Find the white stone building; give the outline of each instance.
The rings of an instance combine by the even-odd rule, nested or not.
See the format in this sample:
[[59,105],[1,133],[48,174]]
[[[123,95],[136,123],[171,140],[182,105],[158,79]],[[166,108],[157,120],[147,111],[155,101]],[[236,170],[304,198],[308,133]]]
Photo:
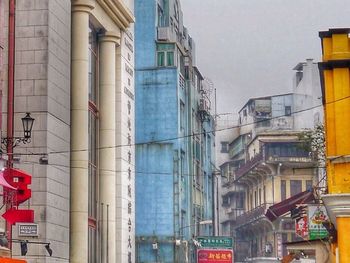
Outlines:
[[[28,253],[24,258],[31,262],[135,262],[134,231],[134,79],[134,58],[133,1],[91,0],[17,0],[15,12],[14,116],[16,137],[21,135],[20,119],[28,111],[35,119],[31,143],[14,147],[14,153],[20,157],[20,162],[14,165],[32,175],[32,197],[24,206],[35,211],[34,221],[39,227],[39,236],[25,239],[41,242],[49,242],[54,254],[49,258],[43,246],[28,243]],[[4,60],[2,94],[2,136],[7,137],[7,89],[9,81],[7,76],[8,62],[8,29],[9,1],[0,0],[4,8],[3,53]],[[19,254],[19,246],[13,243],[13,253],[16,258]],[[47,157],[48,165],[39,164],[39,159],[43,156]],[[16,236],[17,226],[13,227],[13,238],[24,238]]]

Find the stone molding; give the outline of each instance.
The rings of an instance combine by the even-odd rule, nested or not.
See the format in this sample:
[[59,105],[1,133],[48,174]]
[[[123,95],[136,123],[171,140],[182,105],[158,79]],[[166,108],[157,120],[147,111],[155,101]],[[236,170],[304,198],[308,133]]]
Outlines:
[[329,195],[325,195],[321,196],[322,199],[326,207],[329,216],[332,222],[335,226],[336,228],[336,218],[339,217],[350,217],[350,194],[327,194]]
[[129,9],[119,0],[96,0],[97,4],[98,2],[104,10],[110,17],[114,22],[120,29],[124,30],[129,27],[131,23],[135,22],[135,19],[133,15]]
[[108,31],[103,34],[99,35],[99,42],[113,42],[118,46],[120,46],[120,37],[121,39],[120,33],[111,31]]
[[93,0],[73,0],[72,3],[72,12],[85,12],[90,13],[92,9],[96,8],[95,7],[95,1]]

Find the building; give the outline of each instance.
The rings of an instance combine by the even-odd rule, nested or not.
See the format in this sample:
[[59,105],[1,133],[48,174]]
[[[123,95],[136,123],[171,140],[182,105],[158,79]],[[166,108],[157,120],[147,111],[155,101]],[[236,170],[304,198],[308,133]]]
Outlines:
[[349,43],[350,28],[337,28],[326,31],[319,32],[322,45],[322,62],[318,63],[321,74],[322,92],[324,95],[324,100],[326,136],[326,156],[327,178],[327,193],[322,196],[323,203],[324,202],[335,232],[336,238],[331,239],[331,248],[329,253],[333,262],[348,262],[350,259],[349,246],[349,230],[350,224],[349,215],[350,193],[348,169],[349,161],[347,157],[350,149],[350,144],[348,138],[349,123],[346,121],[349,117],[349,89],[350,85],[348,77],[350,61],[349,56],[350,52],[348,43]]
[[322,121],[322,105],[318,98],[321,97],[320,92],[315,88],[319,83],[317,72],[317,65],[310,60],[299,64],[295,68],[296,72],[293,93],[262,97],[250,99],[239,112],[238,128],[231,133],[237,135],[231,141],[220,144],[230,156],[220,166],[222,173],[222,207],[225,212],[221,217],[221,235],[234,236],[236,259],[238,263],[248,259],[257,262],[264,260],[276,260],[287,253],[284,243],[298,240],[294,230],[294,222],[288,214],[289,209],[271,221],[266,215],[269,208],[273,209],[277,204],[286,200],[291,203],[311,201],[312,197],[308,190],[318,184],[318,177],[317,160],[310,154],[310,150],[301,139],[306,129],[313,129],[315,125]]
[[[53,253],[50,259],[44,247],[29,243],[26,258],[36,262],[134,262],[134,213],[135,209],[134,198],[134,62],[133,1],[87,0],[44,0],[40,1],[28,0],[2,1],[5,17],[4,40],[4,70],[14,70],[14,75],[3,74],[4,78],[2,105],[2,138],[13,136],[8,128],[10,119],[14,119],[14,136],[21,136],[20,118],[28,111],[35,119],[31,142],[25,145],[21,144],[12,149],[21,159],[15,166],[32,175],[32,198],[22,206],[34,209],[34,221],[39,227],[39,235],[35,237],[17,237],[17,224],[13,230],[13,238],[39,242],[49,242]],[[11,88],[14,84],[14,115],[11,109],[12,99]],[[13,255],[19,255],[19,244],[13,244]],[[3,159],[12,160],[7,154],[3,154]],[[11,23],[12,14],[15,14],[15,24]],[[15,34],[14,43],[10,41]]]
[[138,0],[134,3],[137,23],[135,28],[136,46],[136,123],[136,228],[137,262],[193,262],[194,250],[192,237],[203,235],[212,235],[213,203],[213,175],[215,135],[213,131],[213,119],[210,113],[209,89],[205,88],[204,79],[196,66],[195,53],[195,44],[183,24],[180,2],[176,0]]

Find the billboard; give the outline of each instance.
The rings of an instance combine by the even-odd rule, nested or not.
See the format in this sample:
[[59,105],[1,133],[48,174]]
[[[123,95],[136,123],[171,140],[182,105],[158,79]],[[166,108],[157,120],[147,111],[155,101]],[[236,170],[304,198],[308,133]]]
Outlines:
[[197,263],[232,263],[233,261],[233,250],[227,249],[198,249],[197,252]]

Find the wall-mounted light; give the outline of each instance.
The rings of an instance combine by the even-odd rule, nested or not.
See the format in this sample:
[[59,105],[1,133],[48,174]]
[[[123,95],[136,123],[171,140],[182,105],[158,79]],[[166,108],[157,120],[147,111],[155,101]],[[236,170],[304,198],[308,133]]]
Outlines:
[[33,125],[35,119],[31,117],[29,112],[27,112],[25,117],[21,118],[24,132],[24,138],[29,139],[31,138],[31,133]]
[[45,245],[45,247],[50,257],[51,257],[53,252],[51,248],[50,247],[50,243],[49,243]]
[[156,242],[152,243],[152,248],[153,250],[157,250],[158,248],[158,244],[159,243]]
[[21,118],[23,127],[24,136],[22,137],[6,137],[1,139],[1,142],[6,148],[7,149],[9,145],[13,145],[11,146],[14,147],[18,145],[21,142],[25,144],[28,143],[30,143],[31,139],[31,134],[34,122],[35,119],[31,117],[29,112],[27,112],[25,117]]
[[39,158],[39,163],[42,164],[47,165],[48,163],[48,156],[46,155],[43,156]]

